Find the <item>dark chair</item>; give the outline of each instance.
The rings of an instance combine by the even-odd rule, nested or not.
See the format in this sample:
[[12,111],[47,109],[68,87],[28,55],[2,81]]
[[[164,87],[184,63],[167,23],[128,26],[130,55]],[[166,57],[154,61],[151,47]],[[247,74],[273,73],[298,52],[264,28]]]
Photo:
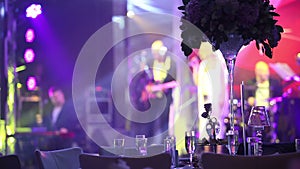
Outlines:
[[[262,145],[263,151],[263,155],[265,155],[280,154],[285,153],[291,153],[296,151],[295,148],[295,143],[265,143]],[[240,144],[238,150],[237,154],[242,155],[244,155],[244,151],[243,144]]]
[[154,156],[150,156],[138,158],[124,157],[116,157],[98,156],[86,154],[81,154],[79,158],[81,168],[84,169],[144,169],[148,168],[155,169],[170,169],[171,165],[171,158],[169,154],[159,154]]
[[202,153],[201,160],[203,168],[204,169],[216,169],[220,168],[225,169],[295,169],[294,167],[300,164],[300,153],[290,153],[280,154],[261,156],[231,156],[227,154]]
[[36,150],[35,152],[39,169],[76,169],[80,168],[79,159],[79,155],[82,154],[82,149],[78,147],[74,147],[74,148],[63,149],[50,151],[46,151]]
[[1,156],[0,159],[0,168],[3,169],[21,169],[21,166],[19,158],[17,155],[7,155],[5,156]]

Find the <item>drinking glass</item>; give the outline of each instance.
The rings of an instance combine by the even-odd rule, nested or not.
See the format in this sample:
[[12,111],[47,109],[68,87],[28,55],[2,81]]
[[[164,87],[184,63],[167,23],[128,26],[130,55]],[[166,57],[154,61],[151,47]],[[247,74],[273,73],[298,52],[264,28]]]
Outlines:
[[248,156],[257,156],[258,154],[258,141],[257,137],[247,137],[248,151]]
[[114,139],[114,144],[115,154],[118,155],[123,156],[124,154],[124,144],[125,140],[122,138],[120,139]]
[[164,139],[164,151],[168,153],[171,153],[172,149],[172,140],[168,138]]
[[196,140],[195,131],[188,131],[186,132],[185,133],[185,146],[186,150],[189,155],[190,164],[191,168],[193,166],[192,161],[193,163],[193,155],[195,151],[196,147]]
[[296,152],[300,152],[300,139],[296,138],[295,141],[295,146]]
[[232,155],[236,155],[238,148],[239,144],[238,137],[239,139],[239,135],[238,130],[230,130],[226,133],[227,139],[227,149],[229,150],[229,154]]
[[136,135],[136,143],[137,151],[143,156],[147,155],[147,138],[145,138],[145,135]]

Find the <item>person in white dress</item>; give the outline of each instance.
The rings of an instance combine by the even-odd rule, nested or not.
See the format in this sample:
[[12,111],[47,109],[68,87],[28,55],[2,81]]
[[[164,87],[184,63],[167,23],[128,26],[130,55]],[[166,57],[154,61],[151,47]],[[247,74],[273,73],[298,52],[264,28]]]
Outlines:
[[206,124],[208,123],[208,119],[201,116],[204,111],[205,113],[204,104],[208,103],[212,103],[212,110],[211,117],[215,117],[218,121],[220,125],[220,129],[219,133],[216,133],[216,138],[223,139],[225,136],[226,131],[226,127],[224,123],[224,118],[228,116],[229,109],[228,106],[228,90],[227,79],[228,73],[225,62],[223,58],[222,54],[219,50],[213,51],[211,44],[208,42],[202,42],[198,54],[199,56],[202,61],[201,61],[198,72],[198,99],[199,121],[199,129],[200,139],[206,138],[205,139],[209,140],[209,136],[206,130]]

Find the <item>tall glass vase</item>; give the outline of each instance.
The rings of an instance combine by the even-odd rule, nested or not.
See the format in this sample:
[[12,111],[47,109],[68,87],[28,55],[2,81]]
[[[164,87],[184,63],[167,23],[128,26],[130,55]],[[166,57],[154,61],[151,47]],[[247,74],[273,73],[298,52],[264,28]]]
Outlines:
[[234,87],[234,72],[235,64],[238,53],[240,49],[243,45],[245,41],[243,40],[241,35],[231,34],[228,37],[228,41],[224,42],[220,44],[220,51],[221,51],[226,62],[227,67],[228,71],[228,75],[229,91],[230,105],[229,103],[230,121],[230,130],[233,131],[234,131],[234,117],[235,117],[233,109],[234,90],[233,85]]

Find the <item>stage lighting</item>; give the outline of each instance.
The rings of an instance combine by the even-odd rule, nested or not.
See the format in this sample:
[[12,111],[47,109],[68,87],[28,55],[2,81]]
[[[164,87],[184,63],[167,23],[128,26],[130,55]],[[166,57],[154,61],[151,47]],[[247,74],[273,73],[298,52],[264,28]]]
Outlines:
[[127,17],[132,18],[136,15],[135,14],[133,11],[128,11],[127,13]]
[[21,83],[17,83],[17,88],[20,89],[22,88],[22,84]]
[[27,89],[31,91],[36,89],[37,83],[37,81],[35,77],[31,76],[29,77],[28,78],[26,84],[27,85]]
[[31,4],[26,10],[26,17],[36,18],[36,17],[42,13],[42,9],[40,4]]
[[35,35],[35,33],[33,29],[29,28],[29,30],[28,28],[25,34],[25,36],[26,42],[30,43],[34,41]]
[[4,17],[5,15],[5,10],[4,5],[0,7],[0,13],[1,17]]
[[26,68],[26,66],[25,65],[21,65],[21,66],[16,67],[16,71],[17,73],[25,70]]
[[300,77],[299,76],[295,76],[293,77],[294,81],[299,82],[300,82]]
[[29,49],[31,48],[27,49],[26,49],[24,53],[24,58],[26,63],[30,63],[34,61],[35,55],[34,51],[32,50],[34,49]]

